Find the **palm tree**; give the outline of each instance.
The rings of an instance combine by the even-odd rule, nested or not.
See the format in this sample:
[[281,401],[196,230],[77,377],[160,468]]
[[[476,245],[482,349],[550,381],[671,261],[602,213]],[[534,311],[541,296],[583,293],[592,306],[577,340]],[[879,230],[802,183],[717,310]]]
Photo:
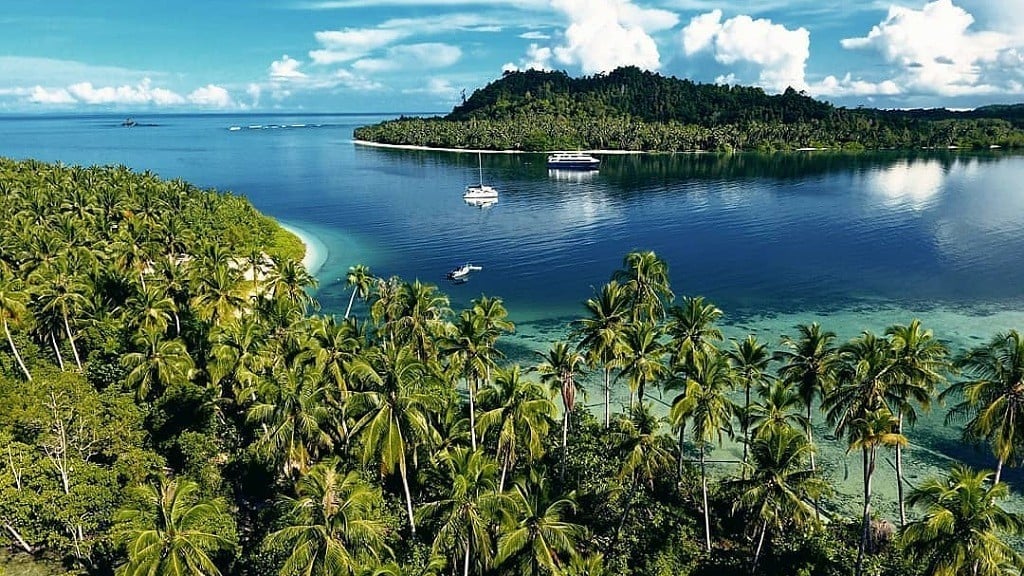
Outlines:
[[173,299],[157,286],[151,285],[136,292],[127,300],[125,313],[129,320],[129,325],[140,331],[154,331],[165,333],[171,320],[177,313],[177,307]]
[[946,415],[946,422],[964,422],[964,438],[973,441],[985,440],[990,443],[998,463],[995,474],[995,482],[999,483],[1004,463],[1014,463],[1018,458],[1018,452],[1024,444],[1024,339],[1016,330],[997,334],[988,344],[971,349],[953,364],[970,378],[954,384],[939,396],[941,401],[949,397],[962,398],[961,402],[953,406]]
[[480,391],[479,401],[484,410],[477,422],[480,432],[481,439],[485,439],[489,430],[497,428],[497,459],[502,467],[498,488],[503,493],[507,471],[514,465],[519,453],[524,452],[531,460],[540,456],[543,451],[543,439],[547,436],[549,423],[555,416],[555,407],[545,389],[538,384],[521,378],[519,365],[498,372],[494,384]]
[[7,341],[16,360],[27,380],[31,381],[32,377],[23,360],[13,340],[10,330],[10,324],[18,324],[25,321],[29,318],[29,312],[24,302],[25,294],[14,278],[5,273],[0,278],[0,324],[2,324]]
[[[886,330],[895,354],[895,381],[888,395],[897,408],[897,433],[904,434],[904,422],[912,426],[916,421],[917,416],[914,406],[914,402],[927,410],[938,384],[944,380],[943,374],[948,368],[948,350],[945,345],[934,338],[931,330],[922,330],[920,320],[914,319],[908,326],[894,325]],[[906,521],[902,459],[902,447],[897,444],[895,456],[898,499],[901,527],[906,525]]]
[[369,485],[354,471],[344,472],[335,458],[314,466],[300,478],[296,486],[296,498],[283,498],[285,527],[268,535],[267,543],[291,551],[280,572],[280,576],[331,576],[339,574],[351,576],[364,566],[378,563],[381,552],[389,552],[384,542],[387,529],[386,523],[379,517],[383,502],[379,489]]
[[327,398],[323,375],[310,366],[300,365],[296,366],[279,366],[260,386],[259,399],[249,409],[247,417],[249,422],[261,425],[262,432],[256,444],[257,451],[270,461],[276,461],[285,475],[305,472],[322,454],[326,454],[334,445],[332,434],[334,427],[333,414]]
[[353,379],[362,383],[367,387],[351,397],[354,409],[362,414],[352,429],[352,435],[362,437],[364,466],[373,460],[379,463],[381,473],[393,473],[397,470],[402,480],[411,532],[415,536],[416,529],[408,477],[407,456],[417,443],[434,443],[439,439],[428,417],[429,412],[440,412],[440,402],[436,396],[418,390],[417,386],[426,373],[426,368],[417,360],[413,351],[407,347],[387,347],[383,349],[373,348],[351,361],[349,370]]
[[[482,322],[484,336],[487,347],[483,350],[494,359],[501,358],[502,354],[494,347],[502,334],[515,332],[515,325],[507,319],[508,313],[501,298],[482,296],[472,301],[472,314]],[[486,382],[490,383],[490,365],[486,365]]]
[[827,484],[816,476],[808,467],[810,453],[813,449],[802,432],[785,425],[766,427],[765,432],[753,438],[751,449],[750,477],[736,482],[742,493],[733,510],[742,509],[752,513],[754,521],[759,524],[754,533],[758,541],[751,572],[756,574],[766,534],[770,531],[780,531],[789,525],[799,528],[818,525],[814,507],[806,503],[827,489]]
[[1024,518],[1001,507],[999,502],[1009,497],[1010,491],[1006,483],[990,482],[993,473],[986,471],[977,472],[959,464],[954,466],[946,478],[928,478],[912,491],[908,504],[922,508],[923,517],[907,525],[902,532],[902,542],[910,557],[925,564],[925,574],[932,576],[1002,576],[1008,574],[1018,574],[1024,571],[1024,556],[1010,544],[1009,537],[1024,535]]
[[344,317],[348,318],[354,301],[357,296],[364,300],[368,298],[374,281],[374,278],[370,271],[369,267],[360,264],[350,267],[346,275],[346,283],[352,290],[351,294]]
[[350,390],[348,374],[346,364],[355,358],[365,345],[365,337],[355,319],[346,320],[338,324],[333,316],[312,319],[312,334],[316,343],[313,353],[315,366],[323,372],[335,386],[336,399],[340,412],[340,420],[346,444],[350,441],[347,417],[347,406]]
[[620,376],[627,378],[632,392],[636,393],[637,401],[642,405],[646,383],[657,383],[659,378],[667,371],[667,367],[662,361],[665,349],[660,342],[661,330],[656,324],[642,322],[628,325],[624,333],[624,345]]
[[562,400],[563,414],[562,439],[562,474],[564,475],[568,453],[567,448],[569,424],[574,407],[578,388],[576,381],[576,376],[584,361],[583,356],[574,351],[564,342],[556,342],[552,346],[537,369],[542,375],[542,382],[548,383],[551,388],[559,392]]
[[241,277],[239,271],[225,264],[221,264],[209,269],[204,269],[193,284],[195,292],[191,304],[197,315],[201,319],[215,325],[224,320],[233,318],[242,309],[246,301],[240,292],[241,286]]
[[255,400],[255,394],[260,378],[271,363],[267,355],[268,338],[259,323],[251,316],[244,316],[232,321],[224,323],[212,330],[209,338],[211,343],[210,359],[207,366],[213,384],[220,384],[224,378],[230,379],[231,387],[236,402],[240,405]]
[[585,305],[590,316],[579,321],[579,327],[576,331],[582,338],[577,349],[586,351],[588,365],[592,367],[601,366],[604,374],[604,412],[605,428],[610,428],[611,371],[618,363],[624,351],[625,345],[623,338],[628,310],[625,291],[617,282],[611,281],[603,286],[600,293],[593,298],[588,299]]
[[497,463],[481,452],[463,447],[457,447],[438,454],[439,486],[449,487],[440,499],[424,504],[416,513],[422,517],[436,519],[439,523],[433,545],[433,552],[437,554],[447,551],[453,554],[452,566],[457,565],[461,556],[463,576],[468,576],[473,552],[481,565],[486,568],[490,562],[493,546],[493,527],[504,522],[507,518],[511,502],[509,496],[496,490]]
[[694,355],[687,375],[684,393],[677,398],[670,410],[670,419],[681,427],[685,421],[692,426],[692,437],[698,449],[702,480],[702,489],[706,544],[707,550],[711,551],[710,520],[707,491],[706,455],[710,446],[716,441],[721,444],[723,433],[732,435],[732,425],[731,418],[735,411],[735,406],[727,395],[733,383],[734,375],[725,356],[718,353]]
[[126,384],[135,389],[138,399],[148,399],[153,391],[158,395],[172,385],[189,381],[192,375],[194,364],[184,343],[179,339],[166,340],[161,333],[151,330],[143,332],[136,336],[135,344],[141,350],[125,354],[121,360],[121,364],[130,371],[126,378]]
[[41,267],[34,271],[29,280],[37,287],[35,298],[41,313],[59,316],[63,323],[78,369],[82,370],[81,360],[71,328],[70,318],[79,314],[87,305],[88,287],[78,274],[72,270],[66,255],[62,255],[54,262]]
[[887,408],[881,408],[866,413],[854,419],[847,427],[850,451],[860,449],[863,457],[864,491],[864,499],[862,533],[856,568],[857,576],[862,574],[863,559],[870,543],[872,481],[876,466],[878,449],[882,447],[892,447],[906,444],[906,438],[897,432],[898,421]]
[[635,251],[627,254],[624,258],[622,268],[614,273],[612,279],[617,281],[626,288],[631,304],[633,322],[660,320],[664,315],[665,304],[674,298],[670,285],[668,265],[652,251]]
[[673,364],[685,366],[696,353],[711,353],[722,338],[721,330],[714,324],[724,315],[719,308],[710,302],[706,303],[703,297],[684,297],[681,306],[674,306],[669,309],[669,319],[666,330],[671,337],[672,358]]
[[628,417],[620,417],[618,428],[613,434],[613,443],[622,463],[617,479],[628,483],[629,491],[626,496],[624,510],[615,535],[616,540],[632,507],[632,502],[636,491],[642,487],[653,491],[656,479],[665,471],[672,469],[672,456],[670,450],[666,449],[658,431],[660,424],[659,419],[654,416],[648,404],[635,404],[629,411]]
[[560,573],[566,562],[577,554],[577,543],[582,540],[586,532],[583,527],[565,520],[576,511],[576,505],[571,496],[554,499],[544,478],[538,478],[532,491],[523,483],[517,483],[511,495],[515,525],[501,531],[497,544],[496,564],[507,566],[509,574],[528,576],[543,576]]
[[450,312],[448,297],[440,293],[435,285],[422,283],[417,280],[411,283],[402,283],[399,291],[397,315],[394,332],[401,342],[409,342],[415,349],[419,361],[425,363],[433,354],[433,343],[444,331],[446,325],[445,320]]
[[747,463],[750,425],[750,392],[751,388],[759,389],[768,385],[766,372],[771,359],[767,346],[758,342],[755,336],[750,335],[742,341],[733,341],[733,349],[726,353],[728,359],[736,376],[742,381],[744,388],[744,403],[741,415],[741,423],[744,444],[743,463]]
[[494,363],[493,357],[501,353],[494,349],[485,327],[483,319],[469,310],[463,310],[451,335],[442,342],[442,354],[451,358],[459,365],[466,382],[470,425],[471,446],[476,449],[476,391],[479,383],[489,372]]
[[797,390],[787,382],[780,380],[776,380],[761,387],[758,391],[760,399],[751,405],[749,418],[750,428],[755,438],[766,435],[776,428],[785,427],[798,427],[805,431],[808,425],[807,418],[803,413],[804,403]]
[[232,518],[223,499],[204,500],[198,495],[199,485],[188,479],[169,480],[162,478],[158,485],[145,485],[135,489],[136,498],[116,513],[115,520],[118,524],[117,539],[127,550],[128,561],[118,571],[119,576],[219,576],[220,572],[210,555],[219,551],[232,551],[237,547]]
[[273,261],[267,274],[265,291],[274,299],[282,299],[300,307],[304,312],[309,308],[318,308],[318,304],[309,291],[317,286],[317,280],[298,261],[286,258]]

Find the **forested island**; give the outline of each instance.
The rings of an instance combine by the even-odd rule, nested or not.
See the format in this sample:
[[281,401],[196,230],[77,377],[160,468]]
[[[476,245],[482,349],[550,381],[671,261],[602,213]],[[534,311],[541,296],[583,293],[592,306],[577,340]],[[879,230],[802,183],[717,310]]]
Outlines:
[[[653,252],[630,252],[582,307],[561,341],[525,365],[504,360],[502,338],[516,330],[500,297],[483,296],[457,311],[438,287],[415,280],[377,277],[363,265],[349,268],[350,299],[345,312],[321,313],[309,291],[316,281],[297,263],[303,247],[242,198],[116,167],[84,168],[0,159],[0,419],[0,562],[9,576],[54,573],[138,576],[389,576],[458,574],[480,576],[813,575],[1017,575],[1024,565],[1019,545],[1024,519],[1006,509],[1005,467],[1018,465],[1024,443],[1024,337],[1012,330],[968,350],[951,350],[915,319],[841,343],[827,328],[810,321],[779,341],[725,340],[717,324],[723,312],[705,298],[673,294],[666,263]],[[875,514],[872,479],[883,459],[893,459],[901,476],[902,449],[913,439],[915,415],[939,398],[966,441],[981,448],[994,469],[980,472],[955,464],[945,475],[900,483],[897,518]],[[863,498],[854,513],[840,503],[814,450],[824,433],[841,439],[864,474]],[[734,438],[743,444],[742,459],[722,459],[721,439]],[[581,400],[587,372],[597,407],[592,414]],[[661,390],[671,407],[657,412],[649,399]]]
[[992,106],[959,112],[943,109],[911,110],[847,109],[814,99],[791,88],[781,94],[768,95],[761,88],[697,83],[625,66],[608,73],[572,79],[564,72],[531,70],[506,72],[503,77],[476,91],[445,117],[405,117],[355,129],[355,139],[376,143],[447,148],[532,151],[577,149],[673,152],[754,150],[765,151],[827,148],[836,150],[947,148],[1024,148],[1024,104]]

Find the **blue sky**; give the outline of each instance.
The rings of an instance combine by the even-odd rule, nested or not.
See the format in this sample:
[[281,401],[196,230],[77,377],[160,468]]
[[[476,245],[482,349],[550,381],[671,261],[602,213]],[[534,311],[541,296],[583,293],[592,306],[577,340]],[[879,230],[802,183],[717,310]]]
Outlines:
[[144,1],[130,0],[4,0],[0,21],[0,112],[205,111],[427,112],[449,110],[463,91],[470,93],[508,70],[533,67],[568,71],[574,77],[630,65],[699,81],[756,85],[774,93],[791,86],[843,106],[967,108],[989,103],[1024,102],[1024,7],[1021,0],[211,0]]

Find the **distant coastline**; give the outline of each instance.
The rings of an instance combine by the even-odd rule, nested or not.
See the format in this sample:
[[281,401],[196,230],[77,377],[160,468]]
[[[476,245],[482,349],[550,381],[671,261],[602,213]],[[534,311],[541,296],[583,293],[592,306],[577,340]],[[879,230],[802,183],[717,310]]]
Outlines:
[[[381,143],[357,139],[353,139],[352,143],[356,145],[374,147],[394,149],[464,153],[501,154],[547,154],[543,151],[530,151],[510,149],[498,150],[463,148],[434,147],[418,145],[412,145]],[[661,152],[620,150],[586,149],[579,151],[592,154],[615,155],[637,155]],[[706,151],[697,150],[686,153],[702,153]]]

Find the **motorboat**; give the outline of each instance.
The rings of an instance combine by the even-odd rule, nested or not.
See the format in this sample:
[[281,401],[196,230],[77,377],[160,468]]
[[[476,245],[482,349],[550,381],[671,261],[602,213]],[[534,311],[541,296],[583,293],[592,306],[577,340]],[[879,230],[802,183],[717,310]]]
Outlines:
[[478,152],[479,178],[479,184],[465,186],[466,188],[463,197],[467,202],[471,200],[477,201],[482,200],[497,200],[498,196],[498,191],[491,186],[483,184],[482,169],[482,155]]
[[470,263],[466,263],[451,270],[446,275],[449,280],[455,281],[459,281],[467,279],[471,272],[482,270],[482,267],[474,265]]
[[122,127],[134,127],[138,124],[137,123],[134,119],[130,118],[126,118],[121,124]]
[[554,152],[547,157],[547,167],[550,169],[592,170],[597,170],[601,161],[591,155],[580,152]]

